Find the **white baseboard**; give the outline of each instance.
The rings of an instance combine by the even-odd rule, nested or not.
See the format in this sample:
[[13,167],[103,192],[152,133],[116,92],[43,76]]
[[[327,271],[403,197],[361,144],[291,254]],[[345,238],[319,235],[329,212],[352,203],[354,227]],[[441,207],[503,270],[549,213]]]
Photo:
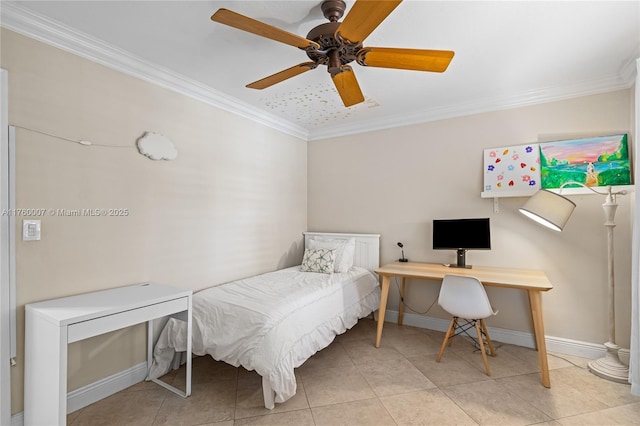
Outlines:
[[[76,411],[144,380],[147,374],[147,366],[145,362],[68,393],[67,404],[69,413]],[[606,351],[604,345],[550,336],[546,336],[547,351],[593,359],[597,359],[605,355]],[[505,343],[531,348],[535,348],[535,340],[533,334],[529,333],[492,327],[487,328],[493,340]],[[403,317],[403,324],[411,326],[445,332],[450,322],[447,320],[409,313],[405,313]],[[11,426],[24,426],[23,413],[12,415]],[[391,322],[397,322],[398,311],[386,310],[385,320]],[[621,349],[619,353],[620,360],[628,365],[630,353],[628,349]],[[377,310],[374,316],[377,321]]]
[[626,365],[629,366],[630,358],[630,349],[620,349],[618,353],[619,358],[621,362],[622,362]]
[[[67,394],[67,412],[71,413],[87,406],[116,393],[144,380],[147,375],[147,363],[144,362],[137,365],[95,382],[75,390]],[[24,416],[22,412],[12,416],[11,422],[11,426],[24,426]]]
[[147,375],[147,363],[144,362],[125,370],[80,388],[68,393],[67,398],[67,412],[71,413],[87,406],[116,393],[144,380]]
[[[598,359],[605,355],[606,350],[603,344],[599,344],[550,336],[545,336],[547,351],[593,359]],[[535,339],[532,333],[523,332],[493,327],[488,327],[489,333],[493,340],[510,344],[531,348],[535,348]],[[417,327],[446,332],[450,321],[406,312],[403,316],[403,324]],[[398,315],[398,311],[387,310],[385,314],[385,321],[393,322],[397,322]],[[628,365],[630,353],[628,349],[620,349],[619,354],[620,360],[624,363]]]

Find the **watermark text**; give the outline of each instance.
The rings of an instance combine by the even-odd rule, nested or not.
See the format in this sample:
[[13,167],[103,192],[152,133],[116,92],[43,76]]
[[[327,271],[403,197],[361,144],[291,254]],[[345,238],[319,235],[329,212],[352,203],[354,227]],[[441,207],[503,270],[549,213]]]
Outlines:
[[0,210],[0,216],[17,217],[42,217],[46,216],[55,217],[125,217],[130,215],[130,209],[126,208],[83,208],[77,209],[55,208],[16,208],[12,209],[4,209]]

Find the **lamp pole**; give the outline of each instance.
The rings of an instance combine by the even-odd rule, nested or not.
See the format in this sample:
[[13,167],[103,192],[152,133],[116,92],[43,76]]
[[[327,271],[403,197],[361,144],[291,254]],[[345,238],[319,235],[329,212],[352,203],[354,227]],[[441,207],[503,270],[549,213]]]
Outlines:
[[602,206],[605,214],[605,221],[604,225],[607,230],[608,281],[609,319],[609,335],[608,340],[604,345],[607,351],[604,357],[588,362],[588,369],[594,374],[605,379],[622,383],[628,383],[629,371],[628,367],[619,360],[619,351],[620,347],[615,343],[615,290],[614,267],[614,236],[613,232],[616,225],[614,219],[618,205],[615,198],[616,193],[612,193],[612,189],[609,185],[605,201]]
[[628,383],[629,373],[629,368],[619,360],[619,347],[615,342],[615,291],[614,268],[614,230],[615,224],[614,219],[617,207],[616,196],[626,194],[626,190],[613,191],[611,186],[607,187],[607,193],[600,192],[580,182],[570,181],[561,185],[557,194],[544,189],[537,192],[519,211],[523,214],[541,224],[557,231],[562,231],[575,206],[573,202],[560,195],[566,185],[578,185],[600,195],[605,195],[606,199],[602,206],[605,214],[605,225],[607,232],[608,282],[608,330],[609,334],[608,340],[604,345],[607,353],[602,358],[588,362],[588,368],[592,373],[608,380],[624,383]]

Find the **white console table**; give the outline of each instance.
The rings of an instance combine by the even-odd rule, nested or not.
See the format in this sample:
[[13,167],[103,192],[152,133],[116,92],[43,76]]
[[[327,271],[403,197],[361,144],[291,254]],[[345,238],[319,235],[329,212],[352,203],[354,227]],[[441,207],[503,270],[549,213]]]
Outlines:
[[158,380],[154,381],[184,397],[191,394],[191,340],[192,318],[192,291],[159,284],[145,283],[30,304],[26,304],[25,365],[24,425],[65,425],[67,412],[67,344],[144,322],[148,322],[148,351],[147,362],[149,368],[152,357],[153,332],[152,320],[166,316],[172,316],[187,322],[186,388],[184,392]]

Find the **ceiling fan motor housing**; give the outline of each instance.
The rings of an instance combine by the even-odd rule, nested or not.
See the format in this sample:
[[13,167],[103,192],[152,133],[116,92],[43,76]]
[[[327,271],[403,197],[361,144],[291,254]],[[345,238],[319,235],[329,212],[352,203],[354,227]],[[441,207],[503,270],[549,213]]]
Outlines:
[[320,5],[324,15],[330,22],[316,26],[308,34],[306,38],[315,42],[321,47],[319,48],[310,47],[305,49],[308,57],[318,65],[327,65],[329,72],[333,75],[340,73],[343,66],[357,59],[357,53],[362,47],[362,43],[352,43],[335,36],[340,25],[339,19],[342,17],[346,9],[346,3],[342,0],[326,0]]
[[315,42],[320,45],[320,49],[310,48],[306,49],[307,56],[318,65],[328,65],[330,73],[340,72],[339,67],[356,60],[358,51],[362,50],[362,44],[349,42],[336,37],[335,34],[341,23],[336,21],[315,26],[308,34],[306,38]]

